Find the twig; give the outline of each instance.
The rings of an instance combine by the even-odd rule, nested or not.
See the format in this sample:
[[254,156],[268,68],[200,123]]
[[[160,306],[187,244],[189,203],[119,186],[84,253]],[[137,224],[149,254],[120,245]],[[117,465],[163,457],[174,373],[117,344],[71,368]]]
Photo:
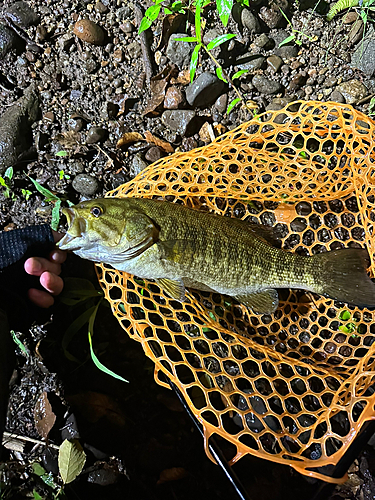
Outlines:
[[47,446],[54,449],[59,449],[59,446],[53,444],[47,443],[43,441],[27,437],[27,436],[18,435],[11,433],[5,431],[3,434],[3,445],[7,442],[13,440],[18,440],[25,441],[40,445]]
[[360,105],[365,103],[369,101],[374,97],[375,97],[375,94],[371,94],[359,100],[354,103],[356,105]]
[[[140,39],[143,59],[143,63],[148,83],[153,75],[153,69],[150,46],[147,37],[145,30],[139,35]],[[134,5],[134,11],[136,19],[136,23],[139,29],[143,17],[143,13],[142,9],[139,4],[135,2]]]

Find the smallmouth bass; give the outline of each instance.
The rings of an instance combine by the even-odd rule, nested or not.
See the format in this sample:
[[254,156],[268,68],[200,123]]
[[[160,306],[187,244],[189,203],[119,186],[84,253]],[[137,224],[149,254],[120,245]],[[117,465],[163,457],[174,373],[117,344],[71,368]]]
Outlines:
[[228,295],[252,309],[256,313],[272,313],[278,308],[278,288],[294,288],[306,290],[354,305],[375,307],[375,286],[367,275],[368,255],[365,249],[346,249],[317,254],[310,257],[301,256],[272,246],[272,232],[267,228],[236,219],[194,210],[182,205],[157,200],[137,198],[104,198],[81,202],[77,205],[63,210],[69,224],[68,232],[59,243],[59,249],[72,251],[83,258],[111,265],[116,269],[147,279],[155,280],[161,288],[173,298],[184,301],[186,287]]

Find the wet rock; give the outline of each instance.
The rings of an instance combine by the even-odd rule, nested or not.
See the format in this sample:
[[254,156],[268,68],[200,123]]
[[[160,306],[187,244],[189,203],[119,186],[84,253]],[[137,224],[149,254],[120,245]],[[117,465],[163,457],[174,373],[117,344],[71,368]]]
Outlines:
[[183,136],[185,135],[189,125],[195,117],[195,112],[191,110],[166,110],[162,115],[162,121],[165,126]]
[[227,107],[228,99],[228,95],[226,94],[222,94],[222,95],[218,97],[214,105],[214,107],[219,113],[223,113],[226,111]]
[[121,26],[122,31],[125,33],[132,33],[134,29],[134,25],[128,20],[126,20]]
[[260,33],[261,31],[259,20],[256,17],[249,9],[244,8],[241,13],[241,21],[244,27],[245,27],[250,31],[253,33]]
[[209,72],[204,72],[192,83],[186,88],[186,97],[187,101],[191,106],[198,107],[206,107],[214,101],[224,91],[225,85],[223,81],[218,78],[213,74]]
[[363,19],[360,19],[354,23],[350,30],[350,31],[348,35],[348,42],[352,44],[357,44],[358,42],[362,42],[363,38],[364,30],[364,24],[362,20]]
[[99,127],[95,127],[95,126],[90,128],[87,134],[86,143],[88,144],[92,144],[104,141],[107,136],[108,132],[106,129]]
[[19,1],[12,4],[4,11],[4,15],[10,19],[15,25],[22,28],[26,28],[30,26],[35,25],[39,23],[39,17],[30,7],[25,1]]
[[288,86],[288,88],[290,91],[294,91],[298,89],[306,83],[307,77],[305,74],[301,73],[297,73],[291,80]]
[[176,38],[183,38],[187,36],[186,34],[175,34],[170,37],[167,48],[166,53],[167,56],[170,61],[177,65],[180,69],[184,67],[189,65],[191,56],[193,49],[193,45],[189,43],[178,41],[176,41]]
[[255,70],[260,69],[263,65],[265,59],[266,58],[261,55],[248,53],[241,56],[241,59],[236,60],[236,65],[242,70]]
[[164,100],[164,108],[167,109],[178,109],[179,105],[183,102],[184,98],[182,93],[181,90],[176,87],[172,86],[173,87],[169,87],[166,93]]
[[128,45],[128,52],[131,58],[134,60],[140,57],[142,52],[140,44],[138,42],[134,41]]
[[0,60],[4,58],[7,53],[12,49],[20,45],[20,40],[13,30],[4,25],[0,24]]
[[83,173],[77,175],[73,180],[72,185],[75,190],[79,193],[85,196],[91,196],[97,192],[99,188],[99,183],[95,178],[87,174]]
[[288,37],[290,36],[290,33],[284,30],[278,30],[273,37],[275,44],[275,48],[274,52],[285,61],[297,56],[298,54],[298,47],[292,42],[288,44],[279,47],[280,43],[284,41]]
[[155,146],[149,149],[145,155],[145,159],[148,161],[152,163],[158,160],[163,156],[162,153],[162,152],[159,147]]
[[254,41],[254,43],[257,47],[262,48],[267,48],[269,45],[270,47],[271,42],[270,38],[264,33],[261,33]]
[[73,32],[77,37],[86,42],[95,45],[103,45],[106,37],[106,34],[102,28],[92,21],[87,19],[83,19],[76,22],[74,26]]
[[267,95],[279,92],[282,88],[280,84],[267,78],[262,75],[255,75],[252,80],[252,83],[257,90],[261,93],[267,94]]
[[137,175],[148,166],[147,162],[142,159],[141,153],[137,153],[134,157],[131,164],[129,173],[131,177],[135,177]]
[[375,73],[375,29],[371,25],[365,37],[356,47],[352,55],[351,60],[351,66],[357,68],[363,72],[370,77]]
[[280,68],[283,63],[283,61],[280,56],[275,55],[272,55],[267,58],[267,65],[275,72],[277,72]]
[[217,29],[210,29],[204,34],[203,38],[203,42],[207,45],[213,40],[222,34],[222,32]]
[[272,29],[278,27],[282,27],[286,25],[286,21],[281,11],[281,10],[286,14],[288,14],[288,0],[273,0],[269,5],[271,7],[265,7],[265,6],[260,9],[259,16],[268,27]]
[[17,160],[22,158],[22,154],[25,154],[29,150],[33,143],[31,124],[37,119],[39,110],[39,104],[38,97],[35,90],[35,86],[33,84],[24,91],[24,96],[6,110],[0,118],[0,176],[4,173],[7,168],[17,163]]
[[347,104],[352,104],[358,100],[362,99],[366,96],[368,92],[366,87],[359,80],[353,79],[342,83],[338,85],[337,89],[342,95],[344,97]]
[[185,152],[189,151],[198,147],[197,141],[192,137],[186,137],[182,139],[181,150]]

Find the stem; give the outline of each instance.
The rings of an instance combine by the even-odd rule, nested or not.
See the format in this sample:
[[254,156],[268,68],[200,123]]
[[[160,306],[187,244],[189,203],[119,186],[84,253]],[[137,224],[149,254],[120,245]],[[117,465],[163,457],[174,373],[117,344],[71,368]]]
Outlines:
[[253,110],[248,106],[239,90],[235,86],[233,81],[222,67],[215,57],[212,54],[202,42],[202,46],[211,59],[217,67],[221,68],[222,71],[225,77],[228,81],[245,107],[251,112],[253,112]]

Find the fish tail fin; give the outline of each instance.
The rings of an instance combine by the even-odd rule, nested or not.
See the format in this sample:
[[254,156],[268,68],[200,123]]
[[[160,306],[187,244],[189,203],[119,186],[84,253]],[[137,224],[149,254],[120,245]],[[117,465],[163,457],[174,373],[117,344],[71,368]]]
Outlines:
[[336,300],[348,303],[362,307],[375,307],[375,285],[369,277],[366,270],[369,265],[370,260],[366,249],[352,248],[317,254],[310,258],[316,277],[319,273],[318,279],[319,285],[314,291],[323,295],[326,295]]

